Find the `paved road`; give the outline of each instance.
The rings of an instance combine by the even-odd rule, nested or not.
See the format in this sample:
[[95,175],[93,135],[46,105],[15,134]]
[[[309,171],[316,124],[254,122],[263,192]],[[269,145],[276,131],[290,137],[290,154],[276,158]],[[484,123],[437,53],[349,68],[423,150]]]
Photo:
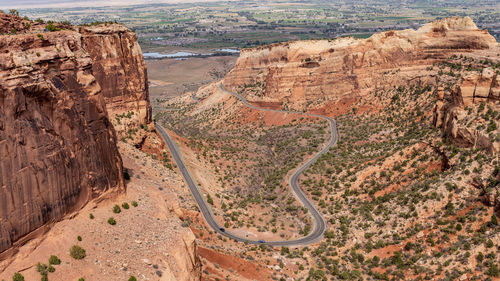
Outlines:
[[295,240],[271,241],[264,241],[252,240],[242,237],[237,236],[222,228],[217,222],[209,206],[208,206],[185,165],[178,147],[162,126],[155,122],[156,129],[165,141],[192,194],[206,221],[213,230],[218,233],[234,240],[251,244],[262,244],[274,246],[291,246],[306,245],[321,240],[326,227],[326,224],[322,215],[308,199],[298,185],[299,176],[303,172],[322,155],[328,152],[330,148],[334,146],[338,140],[338,133],[335,121],[328,117],[320,115],[298,112],[269,109],[257,107],[247,102],[245,98],[238,94],[227,90],[219,83],[220,89],[238,98],[242,103],[248,107],[258,110],[279,112],[291,114],[298,114],[316,117],[324,119],[329,122],[331,134],[329,142],[324,148],[296,170],[291,176],[289,180],[289,185],[296,196],[308,210],[314,221],[315,229],[306,236]]

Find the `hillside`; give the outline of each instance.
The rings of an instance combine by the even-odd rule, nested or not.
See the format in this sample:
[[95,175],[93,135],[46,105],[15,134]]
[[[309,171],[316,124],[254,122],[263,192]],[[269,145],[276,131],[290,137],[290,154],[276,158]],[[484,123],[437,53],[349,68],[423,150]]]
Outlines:
[[[193,219],[192,226],[202,245],[257,265],[259,273],[272,271],[265,279],[309,278],[313,280],[346,279],[466,279],[497,276],[500,238],[498,223],[500,169],[498,165],[499,139],[500,46],[487,31],[479,30],[470,18],[449,18],[426,24],[417,30],[390,31],[376,34],[367,39],[340,38],[335,40],[297,41],[243,50],[235,66],[221,82],[227,88],[241,94],[256,106],[316,113],[336,118],[339,128],[340,142],[302,175],[300,185],[320,209],[328,223],[324,241],[306,247],[280,248],[245,246],[213,236],[204,224]],[[303,236],[311,230],[310,219],[287,186],[287,177],[298,164],[307,159],[327,141],[326,123],[301,115],[257,111],[244,106],[215,83],[199,90],[193,99],[190,94],[165,103],[167,110],[154,116],[177,134],[189,166],[211,204],[220,224],[233,233],[255,239],[280,240]],[[210,255],[201,256],[208,264],[206,280],[215,280],[227,274],[239,280],[252,279],[244,270],[234,271],[235,265],[228,264],[224,267]]]

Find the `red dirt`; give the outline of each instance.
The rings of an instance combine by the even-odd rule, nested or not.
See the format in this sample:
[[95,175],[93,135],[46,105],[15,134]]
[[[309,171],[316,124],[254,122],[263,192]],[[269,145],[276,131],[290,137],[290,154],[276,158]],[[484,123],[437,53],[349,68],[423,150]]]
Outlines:
[[274,102],[256,101],[252,101],[251,104],[256,106],[258,107],[270,109],[277,109],[277,110],[281,109],[281,102]]
[[305,118],[300,122],[306,122],[311,120],[315,120],[316,118],[307,117],[301,114],[289,114],[277,112],[265,111],[257,110],[246,107],[242,107],[239,113],[239,123],[245,124],[254,123],[259,123],[261,122],[267,126],[280,126],[290,124],[294,120],[299,120],[300,117]]
[[232,269],[236,274],[236,272],[245,278],[255,280],[271,280],[271,274],[268,268],[264,267],[260,267],[254,263],[241,258],[216,252],[216,251],[199,246],[198,248],[198,252],[201,257],[215,264],[217,264],[222,268],[227,270]]
[[349,112],[352,108],[352,106],[358,99],[354,97],[350,97],[348,98],[344,98],[337,102],[328,102],[326,103],[321,107],[314,110],[310,111],[310,113],[322,115],[330,117],[334,117]]

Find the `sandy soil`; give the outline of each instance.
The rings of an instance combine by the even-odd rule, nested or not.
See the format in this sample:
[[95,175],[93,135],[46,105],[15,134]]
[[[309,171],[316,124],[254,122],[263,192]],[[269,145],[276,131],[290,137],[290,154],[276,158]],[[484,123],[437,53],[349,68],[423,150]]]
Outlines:
[[148,76],[150,83],[150,88],[151,100],[154,104],[157,99],[166,99],[177,96],[190,91],[195,91],[200,87],[220,79],[226,72],[232,68],[238,56],[216,56],[218,57],[200,58],[191,58],[184,60],[173,59],[151,60],[146,61],[148,69]]

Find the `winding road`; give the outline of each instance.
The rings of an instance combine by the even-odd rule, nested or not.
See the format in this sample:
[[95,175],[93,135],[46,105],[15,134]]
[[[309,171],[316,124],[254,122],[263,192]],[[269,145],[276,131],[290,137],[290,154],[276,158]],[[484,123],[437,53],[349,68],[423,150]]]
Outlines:
[[292,111],[277,110],[257,107],[249,103],[245,98],[238,94],[225,89],[221,83],[219,84],[220,89],[232,95],[237,98],[246,106],[257,110],[278,112],[290,114],[299,114],[314,117],[322,118],[328,121],[330,128],[330,139],[323,149],[316,154],[310,159],[299,167],[289,178],[289,185],[296,196],[307,209],[314,220],[314,230],[306,236],[295,240],[272,241],[252,240],[234,235],[220,226],[217,222],[215,218],[194,181],[182,158],[179,148],[161,125],[155,122],[155,126],[158,132],[166,143],[193,196],[205,219],[208,224],[216,233],[241,242],[252,244],[276,246],[293,246],[306,245],[321,240],[321,239],[326,228],[326,224],[324,218],[299,187],[298,182],[299,176],[322,155],[328,152],[330,148],[334,146],[338,140],[338,133],[336,123],[333,119],[325,116],[314,114]]

